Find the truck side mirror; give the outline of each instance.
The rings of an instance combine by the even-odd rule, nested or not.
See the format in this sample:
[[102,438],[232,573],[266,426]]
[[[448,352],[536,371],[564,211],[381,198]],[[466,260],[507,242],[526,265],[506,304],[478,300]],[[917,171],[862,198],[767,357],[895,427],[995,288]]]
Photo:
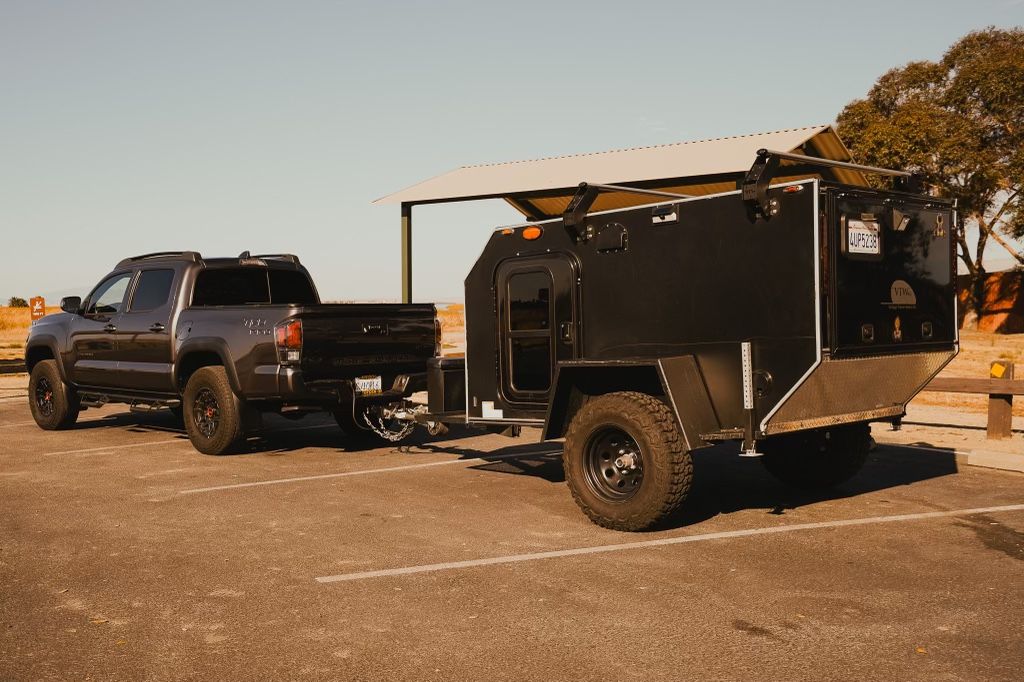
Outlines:
[[65,312],[75,314],[79,314],[82,302],[80,297],[77,296],[63,297],[60,302],[60,309]]

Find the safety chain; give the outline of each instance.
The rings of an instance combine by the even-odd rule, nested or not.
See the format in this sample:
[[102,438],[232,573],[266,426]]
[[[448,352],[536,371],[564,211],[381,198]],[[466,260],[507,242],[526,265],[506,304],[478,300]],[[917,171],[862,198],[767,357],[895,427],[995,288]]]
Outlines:
[[416,421],[405,422],[399,431],[394,431],[390,430],[379,415],[376,417],[377,425],[370,419],[370,410],[366,410],[362,413],[363,419],[369,428],[377,435],[382,438],[391,442],[398,442],[404,439],[411,434],[416,427]]

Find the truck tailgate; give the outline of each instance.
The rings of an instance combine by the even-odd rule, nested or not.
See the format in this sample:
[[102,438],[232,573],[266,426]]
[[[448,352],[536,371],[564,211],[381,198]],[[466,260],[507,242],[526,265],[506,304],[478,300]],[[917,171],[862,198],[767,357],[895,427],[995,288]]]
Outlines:
[[381,374],[389,380],[396,375],[425,372],[427,360],[435,355],[435,307],[429,304],[326,304],[302,308],[298,316],[302,320],[303,344],[301,367],[306,381],[350,379],[369,374]]

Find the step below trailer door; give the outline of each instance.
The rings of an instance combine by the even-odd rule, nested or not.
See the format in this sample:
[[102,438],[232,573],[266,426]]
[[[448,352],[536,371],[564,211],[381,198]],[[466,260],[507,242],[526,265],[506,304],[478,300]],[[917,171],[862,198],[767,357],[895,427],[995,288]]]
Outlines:
[[499,342],[499,387],[502,399],[511,407],[520,406],[524,410],[546,410],[556,361],[576,358],[577,331],[576,308],[576,269],[572,261],[564,255],[552,254],[511,259],[501,264],[496,271],[497,319]]
[[953,274],[955,265],[955,240],[952,208],[946,203],[909,200],[888,193],[841,191],[832,196],[831,226],[833,271],[830,292],[830,347],[835,357],[854,357],[952,348],[957,338],[956,292]]

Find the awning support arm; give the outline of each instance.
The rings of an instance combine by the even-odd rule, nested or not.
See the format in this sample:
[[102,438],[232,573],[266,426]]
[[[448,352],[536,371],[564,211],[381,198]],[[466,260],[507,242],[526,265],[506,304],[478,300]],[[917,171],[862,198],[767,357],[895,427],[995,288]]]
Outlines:
[[609,191],[648,195],[678,199],[688,199],[693,197],[689,195],[619,185],[581,182],[576,192],[563,214],[563,222],[566,228],[574,228],[583,221],[600,192]]
[[768,187],[782,160],[792,161],[810,165],[850,170],[880,175],[896,177],[895,190],[917,193],[922,189],[921,176],[910,172],[815,157],[788,152],[760,149],[742,184],[742,197],[756,217],[770,218],[778,213],[778,200],[768,198],[767,193]]

